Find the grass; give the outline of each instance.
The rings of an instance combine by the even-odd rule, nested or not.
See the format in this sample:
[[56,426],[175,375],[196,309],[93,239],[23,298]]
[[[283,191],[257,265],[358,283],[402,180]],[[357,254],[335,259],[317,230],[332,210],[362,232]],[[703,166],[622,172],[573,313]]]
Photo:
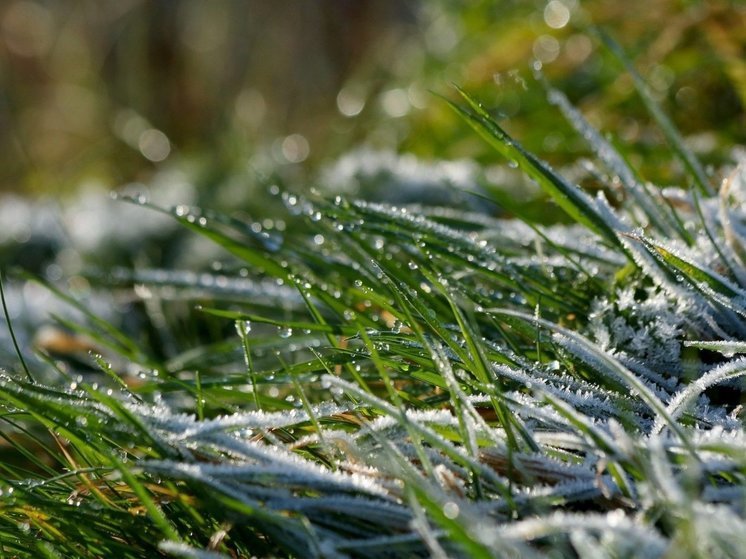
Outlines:
[[620,186],[592,197],[519,144],[466,92],[451,106],[501,153],[537,182],[574,224],[554,225],[495,218],[454,207],[401,206],[296,193],[271,183],[267,194],[285,204],[285,230],[193,207],[159,208],[136,196],[128,201],[169,215],[191,233],[204,236],[225,250],[223,272],[194,275],[182,270],[130,270],[92,278],[114,290],[130,284],[146,297],[141,337],[130,338],[61,293],[85,318],[78,323],[64,322],[101,352],[73,363],[61,355],[45,355],[0,378],[1,447],[0,550],[10,557],[250,557],[738,557],[744,545],[745,434],[741,418],[739,377],[745,374],[746,282],[742,172],[736,168],[718,193],[638,78],[644,102],[659,121],[696,190],[662,190],[647,184],[561,94],[549,88],[548,95],[591,146]]

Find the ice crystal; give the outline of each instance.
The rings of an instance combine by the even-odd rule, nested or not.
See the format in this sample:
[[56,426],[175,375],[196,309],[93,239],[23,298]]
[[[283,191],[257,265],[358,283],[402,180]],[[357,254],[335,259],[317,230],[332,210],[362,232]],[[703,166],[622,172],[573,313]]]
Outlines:
[[654,371],[668,375],[681,373],[681,352],[688,308],[680,302],[667,295],[660,286],[647,287],[633,283],[617,290],[612,298],[602,297],[594,301],[589,318],[589,325],[592,336],[602,349],[635,359]]

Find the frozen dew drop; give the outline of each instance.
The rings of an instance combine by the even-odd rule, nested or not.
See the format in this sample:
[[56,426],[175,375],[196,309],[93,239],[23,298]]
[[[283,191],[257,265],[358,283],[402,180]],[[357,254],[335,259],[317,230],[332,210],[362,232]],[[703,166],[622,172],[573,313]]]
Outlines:
[[443,513],[446,518],[451,519],[455,519],[459,514],[459,506],[455,502],[449,501],[443,507]]
[[252,327],[251,321],[247,320],[240,320],[236,322],[236,329],[238,333],[241,337],[248,335],[251,331]]

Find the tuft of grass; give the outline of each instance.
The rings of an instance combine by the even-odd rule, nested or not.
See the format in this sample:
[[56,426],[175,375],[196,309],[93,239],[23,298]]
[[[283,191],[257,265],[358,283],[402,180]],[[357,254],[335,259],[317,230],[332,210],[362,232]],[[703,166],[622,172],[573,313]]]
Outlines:
[[[9,556],[224,557],[603,557],[738,556],[745,544],[744,490],[746,435],[742,422],[738,379],[746,372],[746,340],[743,249],[746,227],[740,168],[718,197],[650,95],[643,97],[703,194],[662,191],[646,184],[562,96],[549,88],[549,97],[598,153],[600,163],[619,176],[624,193],[613,207],[602,192],[594,199],[512,138],[465,91],[451,106],[498,150],[537,182],[576,224],[547,226],[493,218],[467,210],[392,205],[298,193],[267,185],[286,207],[282,230],[193,207],[158,208],[137,197],[129,200],[165,214],[225,250],[224,272],[192,274],[184,270],[130,270],[90,277],[112,289],[130,285],[148,297],[145,330],[169,345],[144,344],[113,328],[66,295],[84,316],[82,323],[63,322],[102,350],[83,367],[52,356],[32,364],[45,374],[14,372],[0,375],[0,469],[0,550]],[[183,319],[184,301],[197,310]]]

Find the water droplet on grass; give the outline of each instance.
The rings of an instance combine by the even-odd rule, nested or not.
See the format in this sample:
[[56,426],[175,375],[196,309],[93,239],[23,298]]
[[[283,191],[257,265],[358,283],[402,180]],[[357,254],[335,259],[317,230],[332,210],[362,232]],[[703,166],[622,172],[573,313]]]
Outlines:
[[240,320],[236,322],[236,329],[238,333],[241,337],[248,335],[252,330],[252,326],[251,321],[247,320]]
[[184,217],[188,214],[190,209],[189,206],[185,205],[178,205],[173,208],[173,213],[178,217]]
[[446,518],[451,519],[456,518],[459,514],[459,506],[454,502],[447,502],[443,507],[443,513]]

